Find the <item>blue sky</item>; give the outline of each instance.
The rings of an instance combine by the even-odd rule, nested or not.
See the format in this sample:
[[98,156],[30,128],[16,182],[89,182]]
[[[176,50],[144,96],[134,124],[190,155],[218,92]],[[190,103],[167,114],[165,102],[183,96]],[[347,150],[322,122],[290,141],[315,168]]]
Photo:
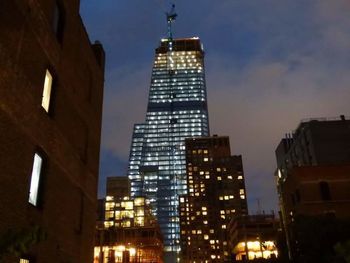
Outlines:
[[[350,115],[350,2],[346,0],[224,0],[175,0],[178,17],[174,27],[174,37],[188,37],[197,36],[201,38],[206,52],[206,73],[211,134],[230,135],[232,154],[242,154],[244,165],[249,205],[249,210],[254,213],[257,209],[257,199],[259,199],[263,210],[277,209],[277,200],[273,176],[275,165],[274,151],[278,143],[283,136],[297,127],[301,119],[315,117],[333,117],[341,114]],[[170,1],[154,0],[81,0],[81,14],[91,40],[100,40],[104,46],[107,57],[105,79],[105,91],[101,154],[99,195],[103,197],[106,176],[125,175],[133,124],[144,121],[154,51],[160,39],[166,35],[165,11],[170,7]]]

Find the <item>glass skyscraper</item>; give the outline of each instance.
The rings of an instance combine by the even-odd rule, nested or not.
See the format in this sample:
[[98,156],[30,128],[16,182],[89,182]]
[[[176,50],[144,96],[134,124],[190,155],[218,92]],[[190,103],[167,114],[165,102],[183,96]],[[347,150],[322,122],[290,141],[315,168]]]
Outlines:
[[[196,38],[176,39],[168,38],[161,40],[160,45],[156,49],[151,81],[146,118],[145,122],[134,126],[132,141],[129,160],[128,175],[131,181],[131,190],[132,196],[145,196],[150,199],[152,209],[158,220],[164,237],[165,251],[175,255],[180,249],[180,234],[178,206],[179,202],[179,196],[187,193],[186,182],[185,139],[191,137],[208,136],[209,132],[206,89],[204,66],[204,52],[200,40]],[[169,259],[165,262],[174,262]]]

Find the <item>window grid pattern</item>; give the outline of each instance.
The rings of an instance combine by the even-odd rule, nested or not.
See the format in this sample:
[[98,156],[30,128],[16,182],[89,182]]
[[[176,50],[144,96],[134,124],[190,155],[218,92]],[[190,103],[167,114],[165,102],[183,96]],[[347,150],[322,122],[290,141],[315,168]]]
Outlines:
[[207,100],[204,69],[204,54],[203,50],[172,51],[170,47],[166,53],[156,53],[152,74],[146,118],[144,123],[135,125],[133,134],[129,160],[128,175],[131,181],[131,196],[145,195],[150,200],[152,211],[157,217],[164,239],[165,251],[180,251],[179,241],[180,237],[179,216],[178,210],[179,196],[187,193],[186,182],[185,138],[207,136],[209,135]]

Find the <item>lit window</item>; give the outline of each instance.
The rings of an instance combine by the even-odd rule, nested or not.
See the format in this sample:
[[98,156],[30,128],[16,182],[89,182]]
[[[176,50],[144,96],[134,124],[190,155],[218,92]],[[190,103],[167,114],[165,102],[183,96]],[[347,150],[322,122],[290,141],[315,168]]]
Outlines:
[[226,229],[226,225],[222,225],[222,229]]
[[242,180],[243,178],[242,174],[241,176],[240,174],[238,177],[239,180]]
[[29,263],[29,260],[27,259],[20,259],[20,261],[18,262],[23,263]]
[[37,153],[36,152],[34,156],[33,165],[31,179],[29,196],[29,200],[28,200],[32,205],[37,206],[38,201],[38,197],[40,182],[40,176],[41,176],[43,160],[41,156]]
[[204,162],[208,162],[209,159],[206,157],[204,158],[203,159]]
[[209,235],[204,235],[204,239],[207,240],[209,239]]
[[50,70],[46,70],[44,85],[42,97],[42,106],[46,111],[47,113],[49,110],[50,102],[52,86],[53,79],[51,73],[48,71]]

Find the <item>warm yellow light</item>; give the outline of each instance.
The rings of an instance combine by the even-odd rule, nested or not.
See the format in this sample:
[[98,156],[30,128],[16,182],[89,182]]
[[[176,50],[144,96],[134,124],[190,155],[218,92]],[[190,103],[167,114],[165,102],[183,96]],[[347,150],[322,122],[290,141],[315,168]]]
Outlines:
[[49,110],[51,94],[52,84],[53,79],[51,73],[50,74],[49,70],[46,70],[44,85],[42,96],[42,106],[46,111],[47,113]]
[[130,249],[129,247],[130,256],[135,256],[136,254],[136,249],[132,247]]
[[145,198],[141,197],[138,197],[134,199],[135,206],[143,206],[144,204]]

